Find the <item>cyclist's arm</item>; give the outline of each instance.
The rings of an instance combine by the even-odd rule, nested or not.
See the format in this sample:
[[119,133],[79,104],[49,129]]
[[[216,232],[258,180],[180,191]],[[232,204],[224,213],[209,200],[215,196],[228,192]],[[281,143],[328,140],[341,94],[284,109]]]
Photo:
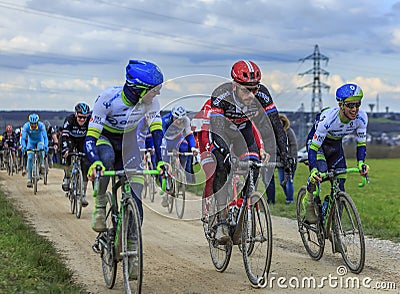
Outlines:
[[161,119],[159,116],[158,118],[156,118],[151,122],[149,127],[153,140],[156,158],[157,163],[158,162],[162,161],[161,150],[161,146],[163,135],[163,131]]
[[360,124],[360,125],[357,129],[356,133],[357,149],[357,161],[364,161],[366,157],[366,143],[367,129],[368,119],[367,115],[363,112],[359,111],[360,120],[359,118]]
[[211,142],[209,143],[213,143],[215,148],[225,157],[230,153],[229,147],[226,142],[228,142],[221,136],[224,132],[225,124],[225,119],[223,109],[215,106],[212,103],[212,108],[210,114]]

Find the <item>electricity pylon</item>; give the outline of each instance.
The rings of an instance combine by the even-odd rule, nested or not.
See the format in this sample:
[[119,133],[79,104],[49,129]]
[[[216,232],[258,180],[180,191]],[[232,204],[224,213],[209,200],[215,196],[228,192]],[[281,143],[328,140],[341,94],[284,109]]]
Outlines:
[[311,113],[311,119],[313,119],[315,115],[315,108],[317,107],[320,111],[323,107],[322,103],[321,88],[325,88],[325,89],[329,90],[330,86],[320,81],[320,75],[322,74],[328,76],[330,73],[320,67],[320,60],[326,61],[326,65],[329,59],[328,57],[320,53],[318,45],[315,45],[315,48],[313,54],[298,60],[303,62],[306,60],[313,60],[314,67],[308,71],[298,74],[301,76],[308,74],[313,74],[313,82],[297,88],[302,89],[312,87]]

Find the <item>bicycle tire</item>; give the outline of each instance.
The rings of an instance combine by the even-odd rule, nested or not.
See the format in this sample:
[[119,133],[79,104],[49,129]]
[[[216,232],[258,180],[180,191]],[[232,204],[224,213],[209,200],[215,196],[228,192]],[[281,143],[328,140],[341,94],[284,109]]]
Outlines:
[[12,158],[12,156],[10,156],[10,152],[8,150],[7,155],[7,162],[6,167],[7,173],[10,177],[11,176],[12,168],[12,166],[10,162]]
[[151,202],[154,202],[156,191],[156,176],[152,175],[150,176],[149,189],[149,197]]
[[44,173],[43,175],[44,185],[47,185],[48,181],[48,173],[49,167],[48,163],[47,154],[44,161]]
[[113,215],[117,215],[116,207],[112,205],[111,193],[107,191],[106,214],[106,231],[102,233],[101,238],[104,242],[100,242],[102,267],[103,274],[104,280],[108,289],[112,289],[115,285],[117,270],[117,259],[114,253],[115,252],[114,241],[116,229],[113,220]]
[[184,214],[185,206],[185,192],[186,186],[185,182],[186,182],[185,176],[182,170],[177,170],[176,179],[174,187],[175,191],[174,195],[175,197],[175,206],[177,215],[179,219],[182,219]]
[[75,212],[76,218],[80,218],[82,210],[82,206],[83,188],[83,178],[82,171],[79,169],[77,169],[76,172],[76,178],[75,176],[76,181],[74,197],[75,199]]
[[38,184],[39,170],[39,166],[37,155],[37,153],[35,153],[34,156],[33,168],[32,173],[33,187],[34,191],[34,195],[38,194],[37,193]]
[[365,242],[363,230],[360,218],[356,207],[351,197],[347,193],[340,191],[338,196],[333,217],[333,230],[335,235],[335,239],[339,240],[340,252],[345,263],[352,273],[360,273],[363,269],[365,261]]
[[174,182],[176,181],[175,178],[171,177],[170,180],[171,181],[170,188],[169,192],[167,193],[166,194],[168,205],[168,212],[171,213],[172,213],[174,204],[174,195],[171,194],[174,194],[175,188],[176,183]]
[[299,190],[297,197],[296,207],[298,230],[305,248],[310,257],[315,260],[320,260],[322,257],[324,252],[325,242],[324,229],[320,221],[317,222],[317,224],[310,224],[305,221],[306,214],[307,196],[307,186],[302,186]]
[[142,241],[141,224],[139,212],[136,202],[131,198],[127,198],[124,207],[124,217],[122,225],[122,248],[121,253],[123,265],[123,272],[125,292],[128,293],[141,293],[142,280],[143,276],[143,262]]
[[68,191],[69,195],[70,205],[70,210],[71,214],[75,214],[76,208],[77,207],[76,202],[76,174],[73,170],[70,181],[70,190]]
[[145,199],[147,196],[147,192],[149,188],[149,175],[144,175],[144,180],[142,192],[142,199]]
[[[253,192],[249,198],[251,210],[243,209],[242,238],[242,250],[243,260],[247,276],[252,286],[258,288],[266,287],[272,258],[272,226],[270,212],[267,204],[261,193],[257,192]],[[248,212],[252,212],[249,216]]]
[[217,214],[218,213],[214,197],[212,197],[209,206],[209,210],[208,225],[204,225],[205,234],[209,245],[210,254],[212,262],[215,268],[219,272],[224,272],[229,264],[232,252],[232,246],[233,248],[232,241],[224,245],[219,244],[215,238],[218,223]]

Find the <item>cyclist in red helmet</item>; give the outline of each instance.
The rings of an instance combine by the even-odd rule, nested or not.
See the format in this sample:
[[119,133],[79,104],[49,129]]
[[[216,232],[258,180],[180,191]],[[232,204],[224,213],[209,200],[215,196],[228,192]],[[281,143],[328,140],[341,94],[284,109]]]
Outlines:
[[[279,117],[278,111],[266,86],[261,83],[261,72],[258,66],[252,61],[240,60],[233,65],[231,71],[232,82],[225,83],[217,87],[213,92],[211,98],[210,127],[211,142],[213,146],[212,152],[215,157],[217,171],[214,176],[213,185],[213,191],[217,203],[219,223],[216,234],[216,238],[220,244],[225,244],[230,239],[226,222],[227,214],[227,206],[229,202],[226,181],[230,172],[231,146],[239,160],[247,160],[260,161],[268,155],[257,146],[253,133],[252,125],[255,124],[263,139],[266,151],[270,154],[270,160],[275,162],[276,154],[275,142],[278,147],[279,153],[285,166],[289,168],[289,159],[287,151],[287,138]],[[269,179],[273,175],[273,169],[269,173]],[[254,178],[258,177],[257,171]]]
[[[12,168],[16,171],[16,164],[15,166],[16,160],[16,149],[18,140],[16,135],[11,125],[7,125],[6,127],[6,131],[3,133],[2,138],[2,145],[4,146],[4,150],[9,150],[10,148],[13,159],[14,165]],[[7,160],[7,157],[5,157],[5,162],[9,162]]]

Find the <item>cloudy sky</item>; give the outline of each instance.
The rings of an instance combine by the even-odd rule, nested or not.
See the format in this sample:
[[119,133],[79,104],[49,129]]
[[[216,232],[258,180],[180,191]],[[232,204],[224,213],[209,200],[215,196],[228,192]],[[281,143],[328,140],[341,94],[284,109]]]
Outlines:
[[259,65],[263,74],[263,83],[268,86],[279,109],[286,111],[296,111],[303,105],[307,112],[311,109],[312,88],[297,89],[313,82],[313,74],[299,75],[313,70],[313,60],[298,61],[314,53],[316,43],[320,51],[329,61],[321,61],[321,68],[330,75],[321,75],[321,82],[331,87],[322,91],[322,106],[335,106],[334,94],[337,87],[346,82],[357,82],[364,91],[365,100],[363,108],[369,111],[368,104],[375,104],[374,111],[400,111],[400,1],[376,0],[200,0],[183,1],[169,0],[90,0],[80,1],[34,0],[30,1],[14,0],[0,0],[0,110],[27,109],[32,110],[72,110],[75,103],[83,100],[92,105],[98,94],[106,87],[123,83],[125,67],[129,59],[146,59],[158,64],[168,81],[163,88],[160,100],[165,107],[174,99],[183,97],[189,107],[195,108],[195,102],[210,94],[214,87],[229,77],[232,64],[239,59],[251,59]]

